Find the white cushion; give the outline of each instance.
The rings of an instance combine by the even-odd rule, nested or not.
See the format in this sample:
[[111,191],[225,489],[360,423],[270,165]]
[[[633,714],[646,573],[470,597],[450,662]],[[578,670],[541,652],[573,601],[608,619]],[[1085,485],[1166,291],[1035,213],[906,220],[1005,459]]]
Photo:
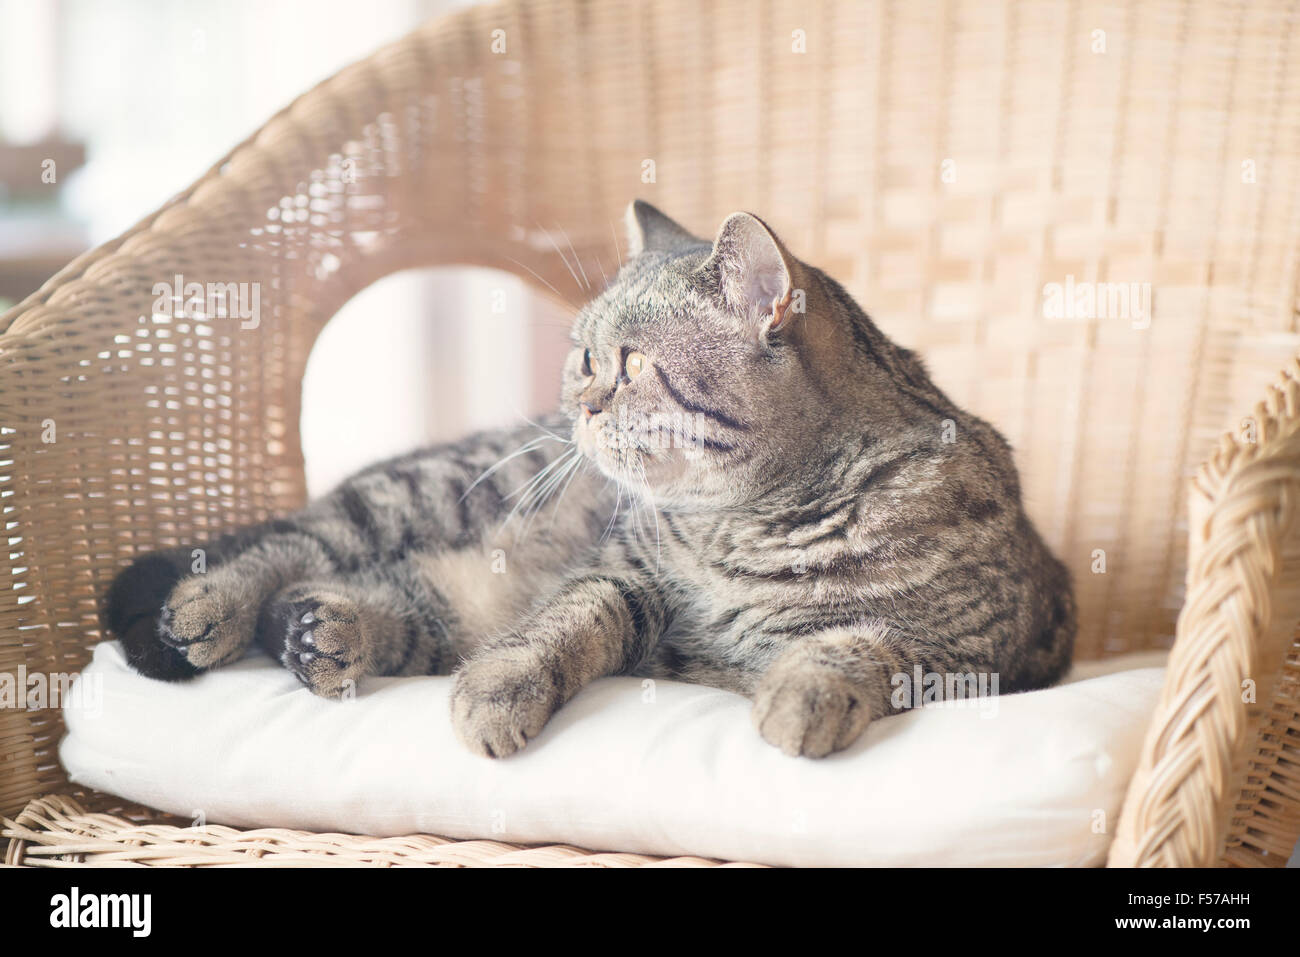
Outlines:
[[151,681],[130,671],[116,642],[99,643],[66,711],[68,731],[60,756],[73,781],[180,815],[240,827],[270,826],[387,836],[421,833],[516,842],[550,842],[659,855],[692,855],[784,865],[1094,865],[1102,862],[1163,676],[1162,667],[1139,668],[994,700],[986,709],[929,707],[875,722],[853,748],[820,761],[786,756],[762,741],[750,722],[750,702],[728,692],[680,683],[623,678],[600,680],[573,699],[522,753],[499,762],[471,755],[456,741],[448,719],[449,678],[365,679],[350,702],[317,699],[276,663],[259,654],[181,685]]

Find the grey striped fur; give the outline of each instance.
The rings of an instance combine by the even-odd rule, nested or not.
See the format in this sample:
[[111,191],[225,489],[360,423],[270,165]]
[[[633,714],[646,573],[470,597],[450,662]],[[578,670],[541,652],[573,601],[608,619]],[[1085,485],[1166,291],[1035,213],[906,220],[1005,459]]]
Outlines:
[[[870,722],[899,710],[899,675],[995,675],[1001,692],[1038,688],[1059,680],[1070,660],[1076,624],[1070,582],[1025,515],[1009,446],[991,426],[955,406],[931,381],[916,355],[891,343],[833,279],[793,257],[760,219],[741,212],[727,219],[710,245],[640,201],[628,209],[630,256],[615,280],[576,317],[559,413],[527,428],[480,434],[370,467],[294,516],[209,543],[207,572],[190,575],[188,549],[148,556],[123,571],[110,592],[105,617],[139,671],[171,680],[234,661],[256,640],[319,695],[342,696],[362,675],[454,674],[452,721],[461,740],[475,752],[499,758],[522,748],[565,701],[598,676],[632,674],[705,683],[749,695],[762,737],[789,753],[820,756],[850,745]],[[645,356],[644,370],[634,377],[626,360],[631,352]]]

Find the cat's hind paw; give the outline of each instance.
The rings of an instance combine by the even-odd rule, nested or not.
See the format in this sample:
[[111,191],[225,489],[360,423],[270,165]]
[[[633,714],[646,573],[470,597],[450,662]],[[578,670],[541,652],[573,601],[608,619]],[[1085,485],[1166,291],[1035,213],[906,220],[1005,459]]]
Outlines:
[[143,555],[116,575],[106,595],[103,617],[105,630],[120,641],[129,664],[142,675],[157,679],[174,681],[192,678],[198,671],[181,652],[161,640],[159,624],[166,597],[187,572],[188,552],[172,551]]
[[228,574],[224,568],[181,579],[169,593],[157,621],[157,637],[162,644],[175,651],[198,671],[229,663],[242,655],[251,641],[257,614],[257,594],[237,574]]
[[348,597],[328,591],[309,591],[278,600],[268,608],[263,628],[270,630],[268,649],[278,656],[280,662],[314,693],[323,697],[338,698],[355,692],[356,682],[366,674],[361,608]]

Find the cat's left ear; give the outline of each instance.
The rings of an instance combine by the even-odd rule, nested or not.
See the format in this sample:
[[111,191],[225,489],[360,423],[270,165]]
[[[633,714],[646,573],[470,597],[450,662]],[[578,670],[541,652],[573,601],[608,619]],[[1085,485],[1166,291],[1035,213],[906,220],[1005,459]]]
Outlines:
[[630,258],[645,252],[668,251],[679,247],[696,245],[702,242],[651,204],[638,199],[629,204],[624,215],[628,241],[628,254]]
[[715,274],[727,305],[744,319],[757,324],[759,336],[783,330],[792,318],[790,308],[797,262],[767,225],[755,215],[745,212],[735,212],[723,222],[716,237],[711,255],[701,268]]

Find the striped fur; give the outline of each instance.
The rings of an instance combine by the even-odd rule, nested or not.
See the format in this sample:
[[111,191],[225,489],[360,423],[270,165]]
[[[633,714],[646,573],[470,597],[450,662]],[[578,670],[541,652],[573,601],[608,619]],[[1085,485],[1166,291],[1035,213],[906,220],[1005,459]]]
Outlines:
[[[105,618],[139,671],[175,680],[237,659],[256,641],[320,695],[343,696],[364,674],[456,674],[451,717],[461,740],[479,754],[500,757],[521,749],[582,686],[603,675],[632,674],[708,683],[753,697],[755,726],[768,741],[790,753],[820,756],[850,745],[870,722],[898,710],[902,675],[994,676],[1003,693],[1058,681],[1069,663],[1076,624],[1070,581],[1025,516],[1010,448],[992,427],[957,407],[935,387],[916,356],[890,342],[833,279],[794,258],[762,222],[746,213],[729,217],[712,244],[700,241],[651,207],[638,202],[629,209],[630,259],[608,288],[578,315],[558,414],[528,428],[481,434],[372,466],[294,516],[209,543],[206,572],[191,575],[189,549],[147,556],[125,570],[110,591]],[[646,357],[640,375],[626,361],[633,352]]]

